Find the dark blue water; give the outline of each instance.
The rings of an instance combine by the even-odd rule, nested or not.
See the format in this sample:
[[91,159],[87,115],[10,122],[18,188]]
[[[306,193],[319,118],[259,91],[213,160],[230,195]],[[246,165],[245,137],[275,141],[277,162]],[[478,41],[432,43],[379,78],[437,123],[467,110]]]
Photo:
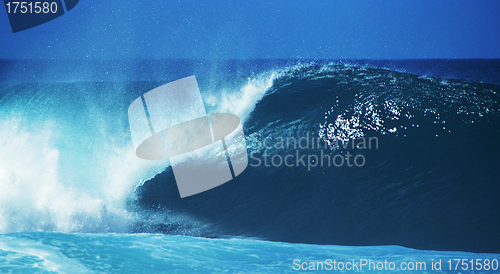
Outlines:
[[[371,61],[378,66],[403,68],[414,73],[428,71],[435,75],[440,73],[455,79],[446,79],[350,65],[307,65],[293,68],[279,75],[244,123],[251,164],[244,173],[232,181],[211,191],[185,199],[179,198],[170,168],[138,189],[138,204],[156,212],[169,209],[195,216],[214,227],[205,236],[236,235],[278,241],[325,244],[360,245],[399,245],[421,249],[499,252],[499,202],[500,148],[495,144],[500,137],[499,124],[499,85],[466,81],[457,78],[478,79],[488,74],[483,71],[497,71],[498,62],[459,61],[434,61],[407,62]],[[306,138],[313,142],[355,141],[360,137],[378,139],[378,149],[320,149],[309,146],[305,149],[283,148],[279,145],[280,137]],[[323,152],[332,155],[363,155],[366,163],[362,166],[308,166],[308,155],[321,156]],[[154,231],[166,233],[184,233],[187,224],[169,222],[152,224],[145,222],[136,227],[136,231]],[[291,167],[277,163],[288,155],[293,155]],[[305,163],[297,162],[297,151],[305,157]],[[264,166],[264,154],[268,154],[267,160],[269,167]],[[477,63],[468,72],[463,68]],[[270,157],[277,156],[273,165]],[[440,65],[448,68],[440,71]]]

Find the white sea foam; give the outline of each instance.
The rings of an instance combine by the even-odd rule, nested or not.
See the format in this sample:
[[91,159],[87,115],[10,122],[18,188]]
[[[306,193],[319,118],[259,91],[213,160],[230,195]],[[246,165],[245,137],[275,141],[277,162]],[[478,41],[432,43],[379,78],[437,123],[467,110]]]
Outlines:
[[[31,123],[28,118],[14,115],[0,121],[0,189],[0,232],[27,231],[54,231],[69,232],[80,231],[84,232],[97,231],[122,231],[126,229],[128,214],[124,209],[126,198],[130,196],[133,186],[142,179],[146,179],[161,170],[156,163],[142,161],[129,152],[130,147],[109,146],[111,144],[98,144],[93,148],[77,146],[63,147],[57,145],[61,138],[75,138],[57,129],[57,121],[47,120],[41,124]],[[78,159],[64,160],[63,153],[67,153]],[[79,160],[91,162],[78,164]]]
[[[135,187],[164,170],[168,165],[168,161],[149,161],[138,158],[134,152],[128,129],[121,119],[112,115],[118,111],[105,109],[111,105],[105,102],[101,107],[97,101],[90,98],[82,99],[93,103],[78,110],[74,110],[76,101],[61,102],[60,109],[68,113],[72,111],[78,113],[76,119],[70,115],[60,115],[59,110],[47,110],[47,106],[32,104],[10,104],[3,103],[0,108],[0,233],[23,231],[96,232],[127,232],[131,221],[136,217],[125,209],[127,200],[133,196]],[[243,86],[234,90],[226,90],[218,91],[217,111],[235,113],[245,120],[271,85],[276,76],[272,73],[267,73],[251,79]],[[51,99],[49,92],[44,90],[38,102]],[[84,92],[77,95],[86,97]]]

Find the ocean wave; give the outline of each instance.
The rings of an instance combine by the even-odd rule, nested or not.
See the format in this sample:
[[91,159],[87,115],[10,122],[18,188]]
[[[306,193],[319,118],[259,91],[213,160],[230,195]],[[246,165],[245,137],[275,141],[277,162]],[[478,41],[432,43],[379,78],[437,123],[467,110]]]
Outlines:
[[[364,245],[393,244],[425,249],[495,251],[499,244],[491,239],[497,230],[498,216],[492,202],[500,192],[499,184],[494,174],[499,174],[498,148],[489,145],[499,138],[500,131],[494,126],[499,123],[499,85],[430,77],[348,64],[317,64],[313,61],[275,70],[273,81],[245,121],[249,161],[247,170],[231,181],[212,190],[184,199],[178,197],[171,168],[138,187],[136,204],[139,208],[161,212],[166,209],[185,213],[208,224],[207,231],[215,232],[216,237],[236,236],[258,237],[266,240],[326,244]],[[156,224],[146,226],[148,231],[176,234],[177,228],[171,230]],[[481,215],[477,215],[477,208],[482,208]]]
[[[243,120],[249,156],[249,166],[240,176],[212,190],[184,199],[180,198],[169,161],[144,161],[134,155],[128,125],[127,108],[135,98],[165,82],[75,82],[7,84],[0,85],[0,146],[4,152],[0,156],[0,232],[32,231],[85,232],[155,232],[210,237],[254,237],[276,241],[354,245],[393,244],[429,249],[496,251],[499,244],[490,238],[498,231],[498,213],[492,206],[500,191],[496,177],[499,173],[498,147],[489,146],[499,138],[499,85],[445,79],[342,63],[299,62],[237,77],[227,82],[228,74],[199,77],[200,88],[207,112],[228,112],[238,114]],[[377,138],[376,148],[359,150],[361,138]],[[294,146],[283,145],[288,137]],[[347,152],[353,155],[349,164]],[[455,238],[466,239],[456,243]]]

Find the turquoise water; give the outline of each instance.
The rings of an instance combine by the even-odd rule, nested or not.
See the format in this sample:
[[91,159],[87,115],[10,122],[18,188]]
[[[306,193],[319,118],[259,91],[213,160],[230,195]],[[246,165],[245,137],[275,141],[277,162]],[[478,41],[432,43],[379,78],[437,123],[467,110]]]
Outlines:
[[[74,234],[42,232],[16,233],[0,235],[0,272],[5,273],[294,273],[298,272],[331,273],[499,273],[493,270],[485,271],[461,271],[449,270],[448,260],[452,259],[452,268],[456,267],[454,259],[460,259],[475,260],[479,259],[500,260],[500,254],[483,254],[460,252],[421,251],[397,246],[383,246],[363,247],[299,244],[261,241],[250,239],[212,239],[181,236],[146,234]],[[339,263],[336,267],[341,267],[341,262],[345,263],[344,267],[352,268],[347,262],[357,262],[358,270],[326,270],[331,267],[324,263],[328,259],[332,261],[328,261],[333,269],[333,260]],[[398,270],[403,262],[408,268],[413,264],[416,269],[418,262],[424,262],[427,270]],[[375,263],[388,261],[382,270],[368,269],[368,259]],[[432,269],[432,265],[441,260],[441,271]],[[302,267],[320,268],[318,270],[293,270]],[[492,261],[489,265],[493,268],[499,266]],[[320,265],[315,262],[323,262],[323,272]]]

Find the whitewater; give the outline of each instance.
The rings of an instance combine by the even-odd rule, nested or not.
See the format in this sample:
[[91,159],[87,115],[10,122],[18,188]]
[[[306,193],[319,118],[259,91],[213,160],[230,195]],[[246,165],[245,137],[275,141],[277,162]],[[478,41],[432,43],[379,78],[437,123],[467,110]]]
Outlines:
[[[0,233],[27,231],[81,232],[130,232],[130,223],[141,216],[126,210],[127,200],[134,199],[134,188],[169,167],[168,161],[145,161],[135,155],[128,127],[125,98],[130,98],[130,89],[121,84],[111,83],[55,83],[3,85],[0,112],[0,146],[2,150],[0,157]],[[208,111],[233,113],[239,115],[244,121],[272,83],[275,72],[267,72],[250,79],[236,90],[208,90],[203,92]],[[143,86],[137,85],[145,91]]]

